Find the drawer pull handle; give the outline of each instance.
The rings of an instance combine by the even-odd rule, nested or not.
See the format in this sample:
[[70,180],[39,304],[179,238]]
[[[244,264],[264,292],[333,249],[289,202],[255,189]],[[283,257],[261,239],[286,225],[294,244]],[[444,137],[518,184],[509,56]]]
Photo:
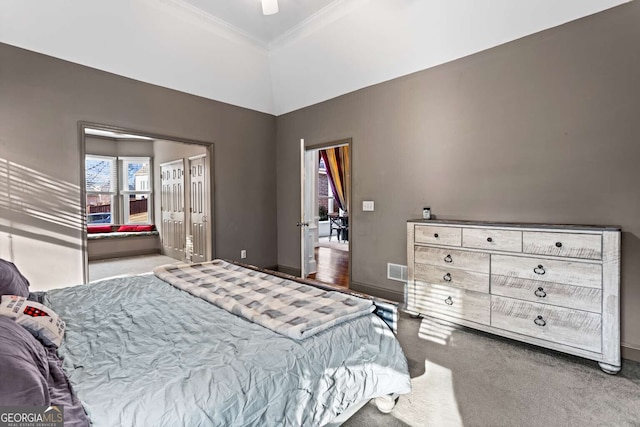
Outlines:
[[546,322],[541,315],[538,315],[536,319],[534,319],[534,323],[537,325],[542,327],[546,325]]
[[560,248],[564,245],[560,242],[556,242],[555,245],[556,247]]
[[453,301],[451,297],[449,297],[451,296],[447,297],[444,301],[447,305],[453,305]]
[[448,282],[449,282],[453,279],[452,278],[450,273],[446,273],[443,277],[444,280]]
[[436,238],[440,237],[439,236],[438,233],[435,233],[434,236]]
[[544,265],[539,265],[533,270],[535,274],[542,275],[544,275],[546,272],[543,266]]
[[534,293],[537,297],[541,297],[542,298],[546,297],[547,294],[542,287],[538,287],[536,291]]
[[490,243],[494,240],[490,237],[488,237],[487,240],[487,242],[491,242]]
[[447,255],[444,259],[444,262],[448,263],[452,263],[453,261],[451,255]]

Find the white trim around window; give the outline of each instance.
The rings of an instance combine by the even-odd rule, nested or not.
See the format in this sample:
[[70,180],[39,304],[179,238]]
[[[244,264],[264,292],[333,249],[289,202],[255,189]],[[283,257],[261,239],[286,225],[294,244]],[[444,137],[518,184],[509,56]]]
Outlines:
[[153,224],[153,188],[152,157],[114,157],[86,154],[85,160],[86,203],[87,209],[87,224]]

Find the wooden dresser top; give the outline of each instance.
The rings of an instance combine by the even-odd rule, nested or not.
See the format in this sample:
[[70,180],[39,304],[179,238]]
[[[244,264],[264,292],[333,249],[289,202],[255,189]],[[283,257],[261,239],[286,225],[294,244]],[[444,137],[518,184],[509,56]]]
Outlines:
[[428,225],[439,225],[462,226],[513,228],[542,229],[568,230],[601,231],[621,231],[621,227],[617,226],[613,226],[570,224],[553,224],[531,223],[498,222],[482,221],[460,220],[432,219],[426,220],[424,219],[411,219],[406,222],[417,223]]

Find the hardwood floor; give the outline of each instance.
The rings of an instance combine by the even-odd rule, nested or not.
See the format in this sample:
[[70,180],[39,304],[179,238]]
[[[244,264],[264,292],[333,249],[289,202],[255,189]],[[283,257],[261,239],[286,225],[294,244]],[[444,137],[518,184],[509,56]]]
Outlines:
[[318,281],[346,288],[349,288],[349,252],[321,246],[315,249],[315,254],[317,262],[317,273],[308,276]]

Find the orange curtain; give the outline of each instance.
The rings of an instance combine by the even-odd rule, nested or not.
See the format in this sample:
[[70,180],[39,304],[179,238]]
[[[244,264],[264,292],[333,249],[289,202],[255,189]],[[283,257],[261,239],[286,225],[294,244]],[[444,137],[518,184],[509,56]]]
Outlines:
[[331,148],[320,151],[321,155],[324,160],[330,183],[340,209],[347,212],[349,204],[349,197],[347,183],[347,179],[349,172],[349,146],[340,146],[342,147]]

